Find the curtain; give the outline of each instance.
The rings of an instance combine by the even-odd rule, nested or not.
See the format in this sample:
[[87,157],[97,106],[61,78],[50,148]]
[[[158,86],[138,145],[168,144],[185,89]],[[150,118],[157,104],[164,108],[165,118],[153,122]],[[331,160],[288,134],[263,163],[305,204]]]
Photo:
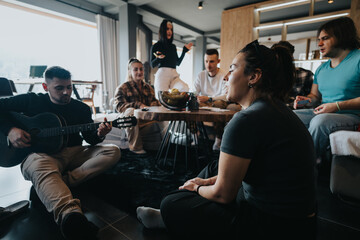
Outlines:
[[119,85],[120,81],[119,82],[118,55],[118,21],[101,15],[97,15],[96,17],[98,33],[98,37],[100,46],[100,55],[101,73],[101,77],[103,84],[103,96],[104,110],[112,109],[112,106],[109,106],[109,102],[113,99],[115,92],[116,87]]

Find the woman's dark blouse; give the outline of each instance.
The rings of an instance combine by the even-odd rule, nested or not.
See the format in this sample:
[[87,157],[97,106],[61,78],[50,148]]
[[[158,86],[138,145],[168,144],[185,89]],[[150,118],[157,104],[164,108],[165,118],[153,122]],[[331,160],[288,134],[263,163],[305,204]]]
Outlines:
[[[0,131],[5,135],[7,135],[11,128],[16,126],[14,122],[10,121],[6,112],[11,111],[20,112],[30,117],[46,112],[53,113],[65,120],[65,121],[68,126],[73,125],[78,125],[82,124],[93,123],[89,106],[75,99],[71,99],[70,103],[65,105],[60,105],[52,103],[48,94],[43,94],[27,93],[8,98],[0,99],[0,110],[1,114],[0,119]],[[67,147],[82,145],[83,137],[89,144],[94,145],[102,141],[97,135],[97,130],[92,130],[90,131],[82,132],[81,135],[77,133],[69,135],[69,138],[67,143]]]
[[251,160],[248,170],[242,184],[246,200],[255,207],[270,214],[287,217],[305,217],[315,211],[315,158],[313,141],[311,136],[305,126],[293,112],[281,102],[277,102],[273,104],[268,101],[259,99],[257,100],[248,108],[236,113],[225,129],[221,146],[221,151],[233,155]]
[[[158,68],[165,67],[177,69],[175,67],[180,65],[184,57],[186,52],[189,51],[184,45],[182,53],[180,57],[178,57],[176,47],[174,44],[170,43],[166,43],[159,41],[158,42],[154,44],[151,48],[150,52],[151,56],[151,68],[160,67]],[[162,59],[156,58],[153,54],[157,52],[161,52],[161,53],[166,56]]]

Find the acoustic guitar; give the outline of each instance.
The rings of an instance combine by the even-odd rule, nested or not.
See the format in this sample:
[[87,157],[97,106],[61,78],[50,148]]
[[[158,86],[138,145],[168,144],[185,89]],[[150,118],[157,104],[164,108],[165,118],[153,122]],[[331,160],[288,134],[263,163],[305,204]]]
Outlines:
[[[39,152],[51,154],[60,151],[65,146],[66,146],[68,135],[80,132],[93,131],[97,129],[101,123],[91,123],[78,125],[66,126],[65,121],[52,113],[42,113],[35,116],[31,117],[15,112],[10,112],[10,119],[15,122],[16,127],[23,129],[31,135],[31,146],[26,148],[16,148],[12,146],[8,138],[0,132],[0,167],[11,167],[21,163],[26,156],[34,152]],[[118,128],[124,128],[134,126],[137,124],[137,119],[132,116],[130,117],[118,118],[113,121],[108,121],[112,126]]]

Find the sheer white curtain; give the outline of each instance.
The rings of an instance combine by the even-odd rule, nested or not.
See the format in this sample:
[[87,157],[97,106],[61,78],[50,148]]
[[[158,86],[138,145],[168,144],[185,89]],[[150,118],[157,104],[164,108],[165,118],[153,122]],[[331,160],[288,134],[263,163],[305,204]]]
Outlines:
[[119,85],[120,81],[119,82],[118,55],[118,21],[101,15],[97,15],[96,17],[100,50],[101,76],[103,82],[104,100],[104,108],[108,109],[113,106],[108,106],[109,102],[114,96],[116,87]]

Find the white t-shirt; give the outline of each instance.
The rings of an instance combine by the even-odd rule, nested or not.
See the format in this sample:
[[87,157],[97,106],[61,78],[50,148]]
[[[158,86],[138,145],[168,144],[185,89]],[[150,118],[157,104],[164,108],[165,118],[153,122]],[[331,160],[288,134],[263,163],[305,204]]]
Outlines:
[[224,77],[227,73],[221,69],[220,68],[218,72],[214,77],[210,77],[207,71],[205,70],[199,73],[199,74],[197,78],[194,83],[194,90],[201,96],[205,96],[212,97],[214,101],[215,100],[219,100],[220,99],[226,101],[226,96],[228,89],[227,82],[223,80]]

